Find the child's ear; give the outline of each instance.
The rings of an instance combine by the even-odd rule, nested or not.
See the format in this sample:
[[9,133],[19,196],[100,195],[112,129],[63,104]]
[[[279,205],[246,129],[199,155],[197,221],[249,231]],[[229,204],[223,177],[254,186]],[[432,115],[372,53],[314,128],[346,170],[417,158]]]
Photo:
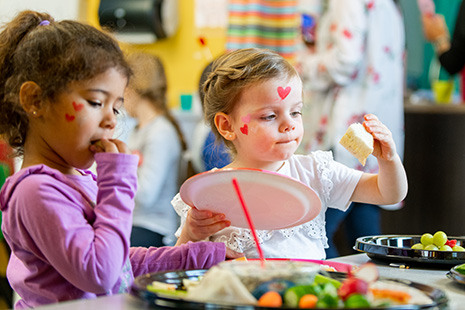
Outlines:
[[235,140],[236,136],[235,132],[233,130],[230,116],[222,112],[218,112],[215,116],[215,125],[218,131],[223,137],[225,139],[231,141]]
[[22,84],[20,90],[19,95],[20,103],[23,108],[28,114],[32,114],[35,117],[40,116],[43,110],[42,101],[42,90],[39,85],[32,81],[27,81]]

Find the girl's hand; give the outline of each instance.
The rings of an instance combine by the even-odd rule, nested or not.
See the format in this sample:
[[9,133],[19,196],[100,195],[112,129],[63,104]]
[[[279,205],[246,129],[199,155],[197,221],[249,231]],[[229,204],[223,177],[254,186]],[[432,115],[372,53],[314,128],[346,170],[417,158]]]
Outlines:
[[397,155],[395,143],[393,139],[392,134],[388,128],[381,122],[379,120],[374,114],[368,114],[364,116],[365,122],[364,120],[363,124],[366,130],[373,135],[374,139],[374,148],[373,155],[379,159],[390,161],[394,159]]
[[180,236],[178,240],[177,244],[181,244],[190,241],[194,242],[204,240],[206,239],[215,233],[231,225],[230,221],[225,220],[225,214],[214,213],[210,211],[206,210],[199,210],[193,206],[189,211],[187,215],[186,221]]
[[242,257],[244,257],[244,254],[242,253],[237,252],[227,247],[226,248],[226,260],[230,260],[235,259]]
[[131,153],[129,149],[125,143],[119,140],[115,139],[101,139],[90,146],[90,150],[95,153],[105,152],[110,153],[122,153],[129,154]]

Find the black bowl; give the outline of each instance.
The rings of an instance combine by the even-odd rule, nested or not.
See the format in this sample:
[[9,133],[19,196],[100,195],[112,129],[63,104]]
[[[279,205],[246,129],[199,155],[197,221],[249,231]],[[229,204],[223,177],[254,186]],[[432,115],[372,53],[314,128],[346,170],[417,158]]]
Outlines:
[[[355,250],[366,253],[370,258],[381,260],[398,262],[408,264],[417,264],[433,266],[447,269],[455,265],[465,263],[465,252],[430,250],[422,250],[410,249],[416,243],[420,243],[421,235],[382,235],[380,236],[371,236],[361,237],[357,239],[354,248]],[[457,239],[457,245],[465,246],[465,238],[449,236],[448,239]]]

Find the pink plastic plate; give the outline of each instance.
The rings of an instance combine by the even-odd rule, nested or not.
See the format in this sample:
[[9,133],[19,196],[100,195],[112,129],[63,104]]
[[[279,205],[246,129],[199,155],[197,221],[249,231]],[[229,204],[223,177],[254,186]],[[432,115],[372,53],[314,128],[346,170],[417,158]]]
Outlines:
[[305,223],[315,218],[321,210],[321,202],[318,196],[311,188],[296,180],[280,174],[257,169],[220,169],[195,175],[189,179],[181,186],[180,195],[184,202],[201,210],[208,210],[218,213],[223,213],[233,226],[244,228],[249,228],[247,221],[232,183],[232,179],[236,178],[238,182],[256,229],[263,230],[285,229]]

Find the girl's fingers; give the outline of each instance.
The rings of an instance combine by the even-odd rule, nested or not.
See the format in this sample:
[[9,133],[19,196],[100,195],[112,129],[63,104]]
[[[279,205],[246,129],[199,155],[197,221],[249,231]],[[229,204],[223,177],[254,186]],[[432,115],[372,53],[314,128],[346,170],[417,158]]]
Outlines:
[[226,259],[236,259],[242,257],[244,257],[244,254],[239,252],[237,252],[227,247],[226,248]]
[[110,139],[109,142],[113,143],[116,147],[117,148],[117,152],[126,154],[130,154],[131,152],[128,146],[123,141],[116,139]]
[[189,212],[191,216],[192,219],[200,221],[203,220],[208,220],[212,219],[215,221],[223,220],[225,219],[225,215],[220,213],[214,213],[208,210],[198,210],[197,208],[193,207]]
[[378,120],[377,116],[373,114],[368,114],[364,115],[364,120],[368,121],[373,120]]
[[222,222],[218,222],[211,225],[203,226],[191,225],[187,224],[186,227],[189,227],[188,232],[189,230],[189,235],[192,237],[188,238],[192,241],[196,241],[203,240],[207,238],[225,228],[230,226],[232,224],[228,221],[220,221]]
[[90,146],[91,151],[96,153],[100,152],[115,153],[120,153],[131,154],[130,150],[127,145],[123,142],[119,140],[115,139],[100,139]]

